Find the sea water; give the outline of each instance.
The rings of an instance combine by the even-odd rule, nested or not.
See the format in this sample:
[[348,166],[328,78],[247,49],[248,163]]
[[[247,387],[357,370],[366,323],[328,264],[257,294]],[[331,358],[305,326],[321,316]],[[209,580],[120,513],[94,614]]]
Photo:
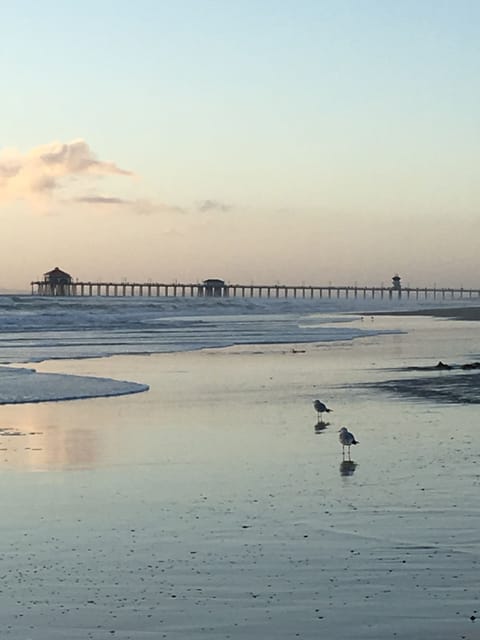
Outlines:
[[206,298],[136,297],[67,297],[11,296],[0,296],[0,404],[70,399],[131,393],[148,390],[147,386],[138,381],[123,381],[56,374],[38,374],[33,366],[23,367],[18,365],[56,359],[96,358],[120,354],[147,354],[215,348],[248,344],[293,344],[344,341],[385,333],[377,328],[368,315],[360,327],[352,321],[372,312],[405,309],[420,304],[403,300],[327,299]]

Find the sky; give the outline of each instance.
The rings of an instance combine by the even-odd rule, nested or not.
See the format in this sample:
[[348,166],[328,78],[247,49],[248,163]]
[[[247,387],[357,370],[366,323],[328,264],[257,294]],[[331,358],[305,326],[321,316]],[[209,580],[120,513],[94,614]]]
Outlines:
[[0,289],[28,291],[32,282],[57,265],[80,281],[195,282],[214,276],[232,283],[339,284],[387,285],[397,272],[405,285],[479,287],[480,188],[479,171],[480,131],[480,2],[474,0],[139,0],[17,0],[0,6],[0,216]]

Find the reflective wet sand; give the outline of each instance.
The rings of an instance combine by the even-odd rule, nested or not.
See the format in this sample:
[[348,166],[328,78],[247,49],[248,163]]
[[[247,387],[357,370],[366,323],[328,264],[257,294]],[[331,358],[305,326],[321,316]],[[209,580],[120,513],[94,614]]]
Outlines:
[[[410,332],[339,344],[255,346],[202,352],[43,363],[38,370],[129,379],[151,385],[148,393],[112,398],[0,407],[2,506],[0,622],[5,638],[45,640],[79,638],[309,638],[478,638],[477,612],[480,514],[478,506],[480,459],[476,436],[477,404],[441,404],[432,396],[419,398],[363,385],[406,375],[401,368],[445,361],[464,362],[478,357],[480,328],[476,323],[420,318],[364,318],[384,328],[404,328]],[[351,450],[351,460],[343,460],[337,430],[345,424],[361,442]],[[334,409],[325,425],[319,425],[311,402],[318,397]]]

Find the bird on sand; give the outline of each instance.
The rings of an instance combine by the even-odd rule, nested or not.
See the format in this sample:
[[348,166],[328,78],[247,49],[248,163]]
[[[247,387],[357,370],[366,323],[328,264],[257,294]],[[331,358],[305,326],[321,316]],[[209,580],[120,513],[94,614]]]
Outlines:
[[313,403],[314,409],[316,410],[318,418],[320,421],[321,414],[325,412],[328,413],[332,411],[331,409],[327,407],[324,403],[317,399]]
[[346,427],[342,427],[339,431],[339,440],[342,445],[342,453],[345,454],[345,447],[348,447],[348,454],[350,458],[350,446],[355,445],[359,443],[351,432],[348,431]]

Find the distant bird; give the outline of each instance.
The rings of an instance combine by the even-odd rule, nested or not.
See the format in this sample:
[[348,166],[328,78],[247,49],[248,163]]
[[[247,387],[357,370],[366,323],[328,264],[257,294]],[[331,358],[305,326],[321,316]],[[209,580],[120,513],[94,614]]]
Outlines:
[[317,399],[313,403],[314,409],[316,410],[318,418],[320,421],[321,414],[325,412],[328,413],[332,411],[332,410],[327,407],[324,403]]
[[342,427],[339,431],[339,440],[342,445],[342,453],[345,454],[345,447],[348,447],[348,454],[350,458],[350,446],[355,445],[359,443],[355,438],[355,437],[352,433],[348,431],[346,427]]

